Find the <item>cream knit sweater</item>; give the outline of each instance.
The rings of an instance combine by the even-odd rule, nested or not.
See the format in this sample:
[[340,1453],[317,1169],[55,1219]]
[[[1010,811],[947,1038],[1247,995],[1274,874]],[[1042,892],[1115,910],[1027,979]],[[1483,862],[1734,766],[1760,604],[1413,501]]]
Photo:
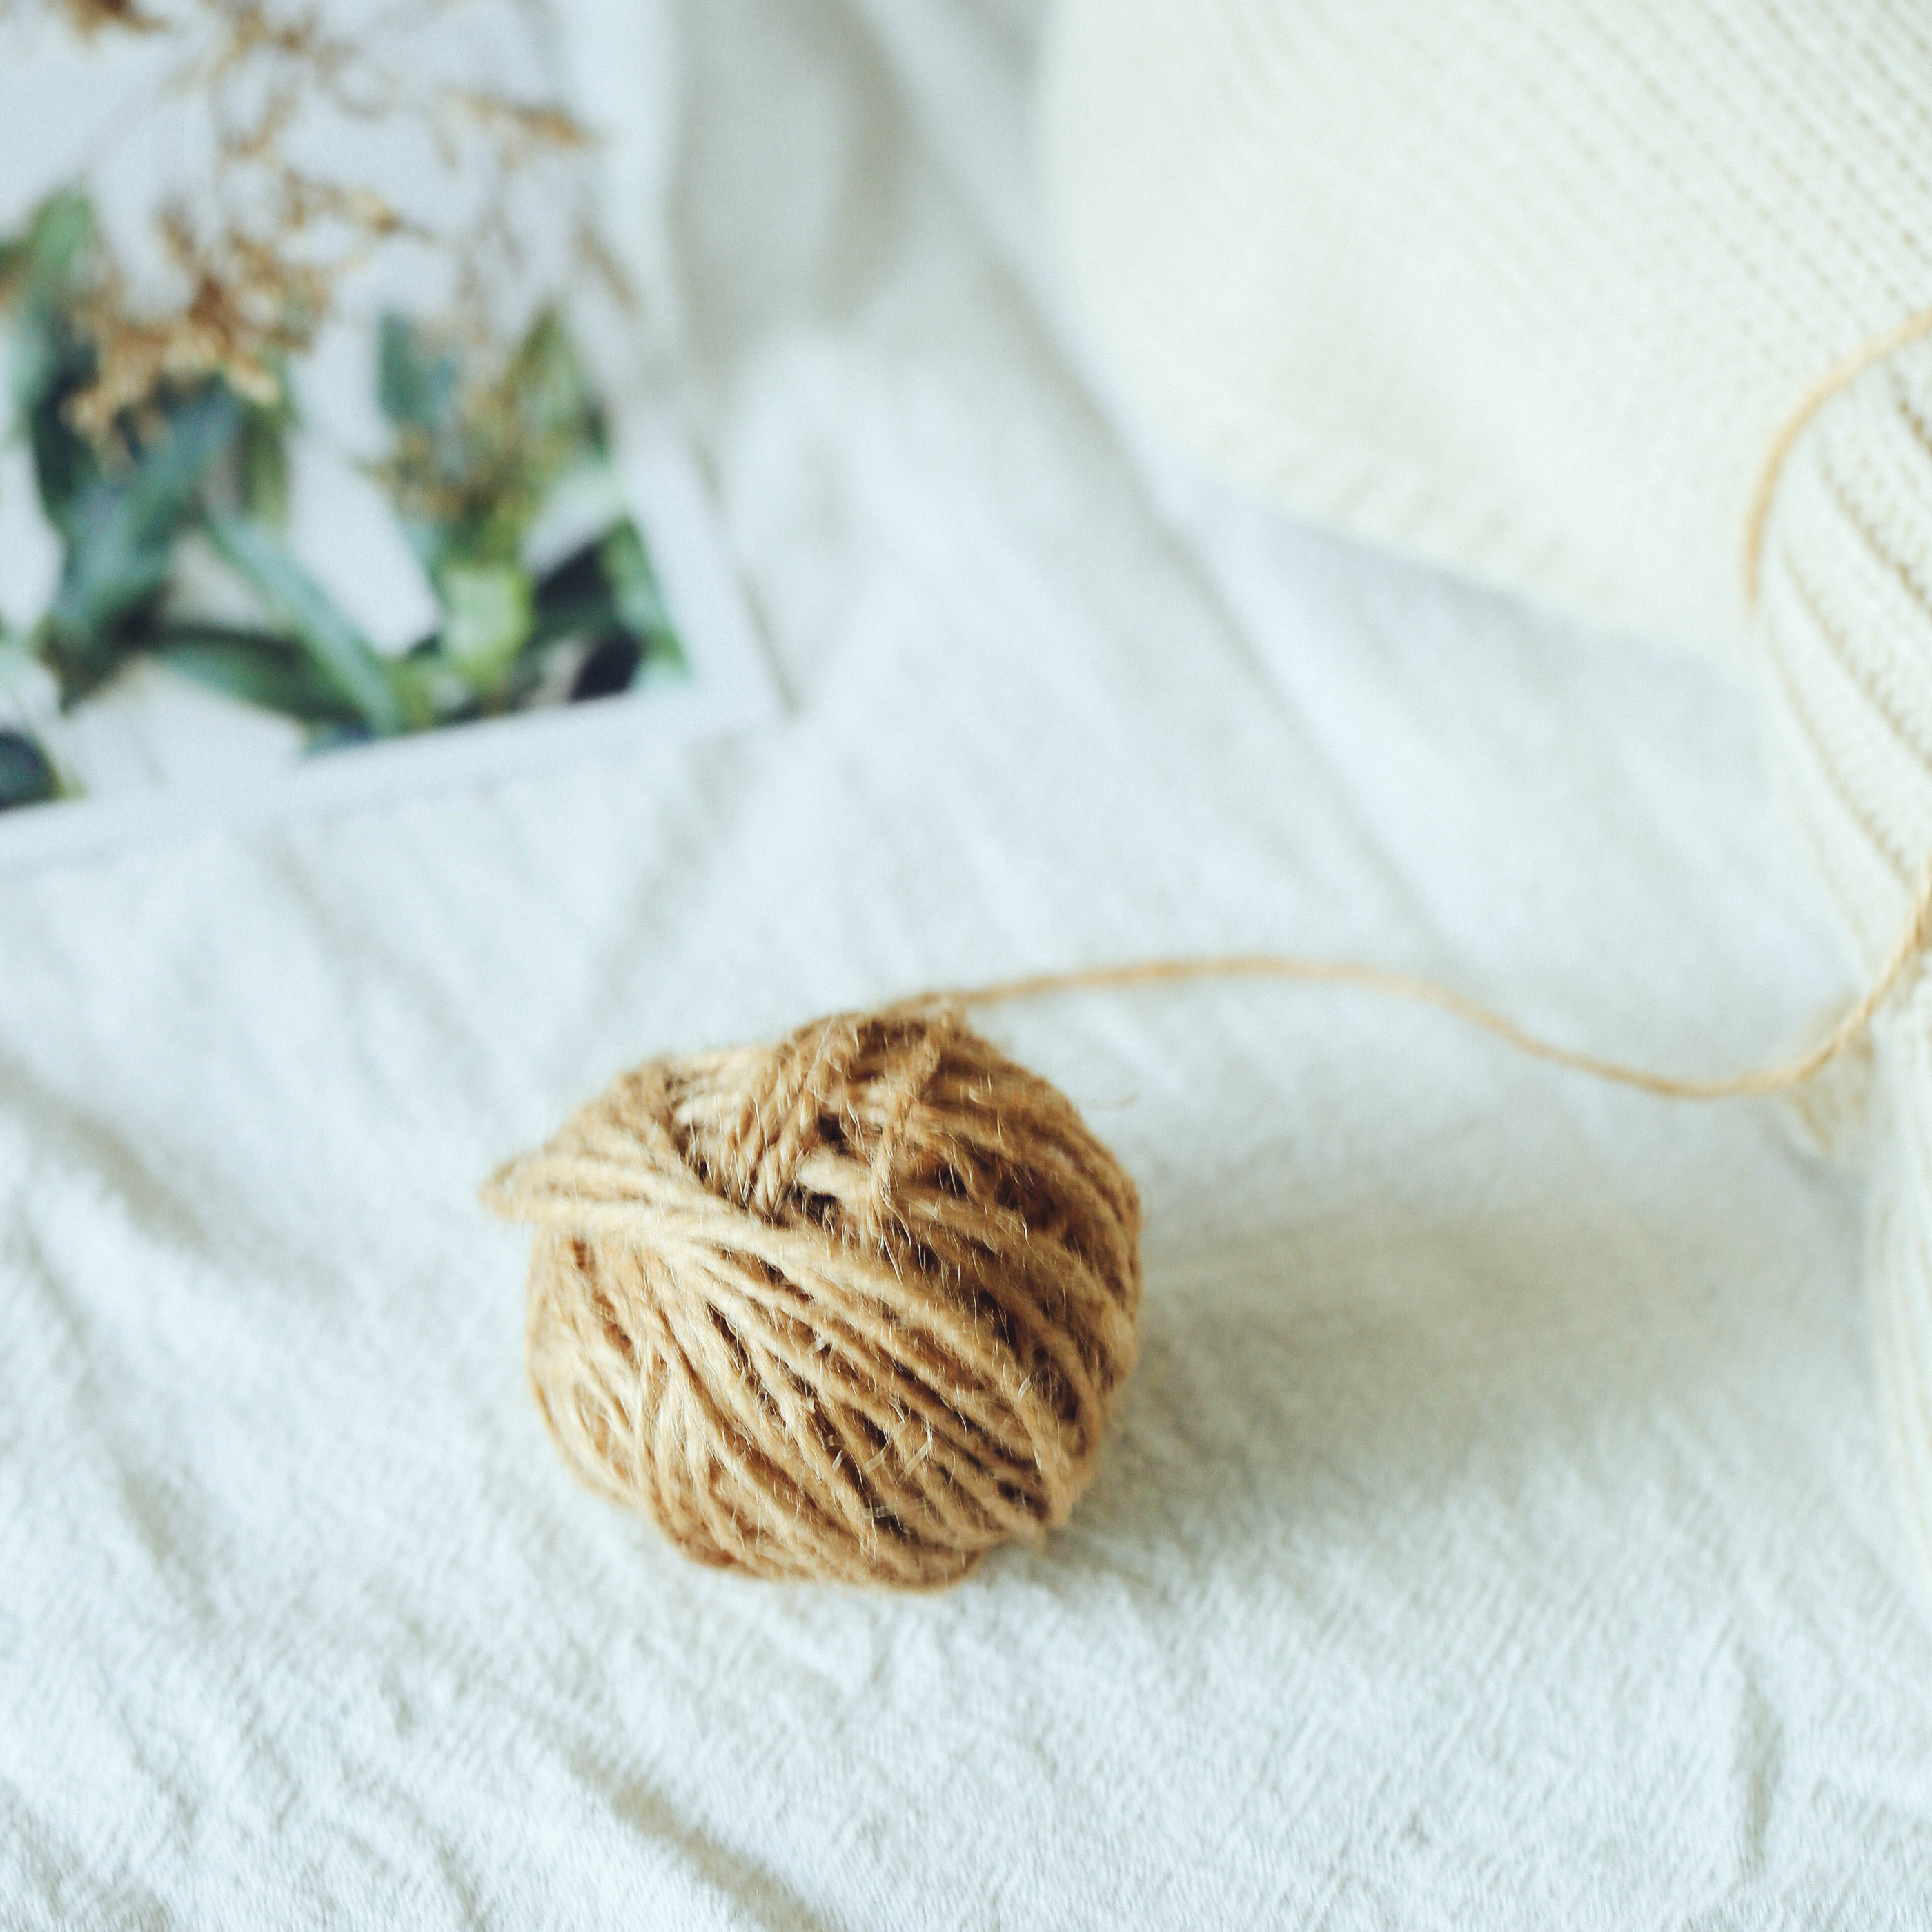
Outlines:
[[[1892,939],[1932,849],[1932,343],[1900,348],[1822,407],[1778,472],[1755,613],[1740,565],[1750,502],[1773,437],[1811,386],[1849,355],[1932,304],[1932,0],[1064,0],[1053,28],[1043,115],[1050,188],[1070,272],[1118,368],[1155,414],[1213,460],[1289,504],[1355,530],[1762,667],[1778,771],[1807,846],[1868,966]],[[1881,1025],[1883,1106],[1869,1264],[1880,1378],[1912,1532],[1932,1574],[1932,985],[1919,974]]]

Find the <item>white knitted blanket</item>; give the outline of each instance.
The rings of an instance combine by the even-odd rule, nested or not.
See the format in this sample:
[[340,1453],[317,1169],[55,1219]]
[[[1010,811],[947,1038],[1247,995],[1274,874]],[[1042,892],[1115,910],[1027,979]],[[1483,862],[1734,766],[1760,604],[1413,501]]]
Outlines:
[[682,16],[679,157],[654,208],[724,515],[795,709],[769,736],[249,835],[227,833],[9,883],[0,908],[0,1914],[6,1927],[866,1927],[1921,1925],[1932,1876],[1932,1656],[1870,1400],[1857,1187],[1794,1149],[1776,1109],[1666,1108],[1555,1076],[1424,1016],[1262,986],[1015,1009],[995,1030],[1072,1094],[1142,1183],[1148,1214],[1146,1352],[1096,1486],[1066,1533],[940,1597],[902,1601],[748,1585],[694,1569],[568,1481],[521,1384],[521,1241],[476,1210],[477,1180],[626,1062],[935,982],[1156,952],[1270,945],[1357,952],[1449,978],[1550,1030],[1671,1066],[1728,1066],[1798,1030],[1846,989],[1837,939],[1756,776],[1749,696],[1693,662],[1595,634],[1292,526],[1142,452],[1100,404],[1048,304],[1023,136],[1028,22],[975,0],[882,0],[869,9],[704,0]]

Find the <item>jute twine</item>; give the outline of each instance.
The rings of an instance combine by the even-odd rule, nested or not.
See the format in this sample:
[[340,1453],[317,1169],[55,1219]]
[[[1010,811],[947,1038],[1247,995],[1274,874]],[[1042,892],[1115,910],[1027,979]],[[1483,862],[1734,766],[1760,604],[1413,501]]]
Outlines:
[[[924,1589],[958,1581],[991,1549],[1061,1524],[1092,1477],[1113,1400],[1136,1363],[1141,1287],[1138,1196],[1132,1181],[1063,1094],[966,1025],[968,1009],[1049,994],[1256,976],[1348,987],[1438,1008],[1544,1062],[1665,1098],[1707,1101],[1796,1088],[1862,1039],[1932,937],[1932,862],[1927,866],[1898,938],[1866,992],[1811,1048],[1778,1063],[1719,1078],[1677,1078],[1552,1043],[1443,985],[1360,962],[1270,953],[1163,959],[1049,973],[814,1021],[776,1043],[654,1060],[620,1078],[541,1150],[501,1169],[483,1192],[495,1213],[534,1227],[526,1334],[528,1373],[538,1407],[565,1463],[592,1490],[646,1514],[681,1550],[703,1562],[765,1576]],[[1746,527],[1746,590],[1754,599],[1777,477],[1801,433],[1826,402],[1888,353],[1932,332],[1930,310],[1867,345],[1812,387],[1772,443]]]
[[484,1194],[496,1211],[537,1227],[529,1295],[526,1360],[538,1404],[566,1463],[592,1489],[644,1511],[686,1554],[760,1575],[922,1588],[955,1581],[992,1546],[1063,1522],[1090,1477],[1114,1392],[1134,1366],[1141,1288],[1138,1196],[1132,1181],[1062,1094],[964,1024],[956,1006],[923,1004],[815,1020],[776,1044],[654,1060],[621,1078],[542,1150],[500,1172]]

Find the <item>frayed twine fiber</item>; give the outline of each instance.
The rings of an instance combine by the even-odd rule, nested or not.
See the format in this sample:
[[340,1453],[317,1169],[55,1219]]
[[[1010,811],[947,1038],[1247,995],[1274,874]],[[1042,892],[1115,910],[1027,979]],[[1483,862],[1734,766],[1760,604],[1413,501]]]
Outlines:
[[592,1490],[645,1512],[687,1556],[760,1576],[921,1589],[957,1581],[991,1548],[1062,1523],[1091,1478],[1112,1398],[1136,1360],[1141,1283],[1138,1196],[1132,1182],[1063,1095],[965,1025],[956,1006],[931,1004],[816,1020],[774,1045],[654,1060],[622,1077],[540,1150],[500,1172],[484,1194],[495,1212],[537,1228],[530,1274],[526,1364],[537,1402],[566,1464]]

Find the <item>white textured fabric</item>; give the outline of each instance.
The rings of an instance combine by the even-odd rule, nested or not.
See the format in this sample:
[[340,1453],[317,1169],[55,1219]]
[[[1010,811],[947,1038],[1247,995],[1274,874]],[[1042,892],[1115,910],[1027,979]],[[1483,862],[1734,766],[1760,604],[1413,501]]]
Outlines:
[[[1780,431],[1822,378],[1932,308],[1932,15],[1921,0],[1453,0],[1421,8],[1401,0],[1071,0],[1060,10],[1046,121],[1058,218],[1074,274],[1120,368],[1153,411],[1226,469],[1305,512],[1761,668],[1774,727],[1777,775],[1868,971],[1886,953],[1932,856],[1932,345],[1900,346],[1813,417],[1780,472],[1765,530],[1762,620],[1755,622],[1742,567],[1754,498]],[[1920,990],[1886,1018],[1872,1282],[1879,1377],[1906,1514],[1932,1584],[1932,996]]]
[[627,1061],[929,984],[1154,952],[1265,944],[1354,952],[1444,976],[1566,1036],[1684,1069],[1743,1061],[1844,992],[1834,940],[1755,778],[1748,698],[1694,662],[1627,646],[1294,529],[1123,445],[1043,309],[1022,149],[1025,13],[896,0],[866,15],[778,0],[704,0],[682,22],[682,135],[662,222],[696,404],[730,527],[796,706],[770,736],[251,836],[224,835],[10,884],[0,911],[0,1923],[20,1927],[1792,1926],[1916,1927],[1932,1889],[1932,1656],[1868,1400],[1856,1190],[1792,1150],[1775,1109],[1666,1108],[1555,1076],[1424,1016],[1264,986],[1064,1001],[993,1018],[998,1036],[1070,1090],[1142,1183],[1148,1215],[1146,1350],[1096,1486],[1066,1532],[929,1600],[766,1587],[697,1570],[568,1482],[547,1447],[520,1378],[521,1240],[476,1210],[477,1180]]

